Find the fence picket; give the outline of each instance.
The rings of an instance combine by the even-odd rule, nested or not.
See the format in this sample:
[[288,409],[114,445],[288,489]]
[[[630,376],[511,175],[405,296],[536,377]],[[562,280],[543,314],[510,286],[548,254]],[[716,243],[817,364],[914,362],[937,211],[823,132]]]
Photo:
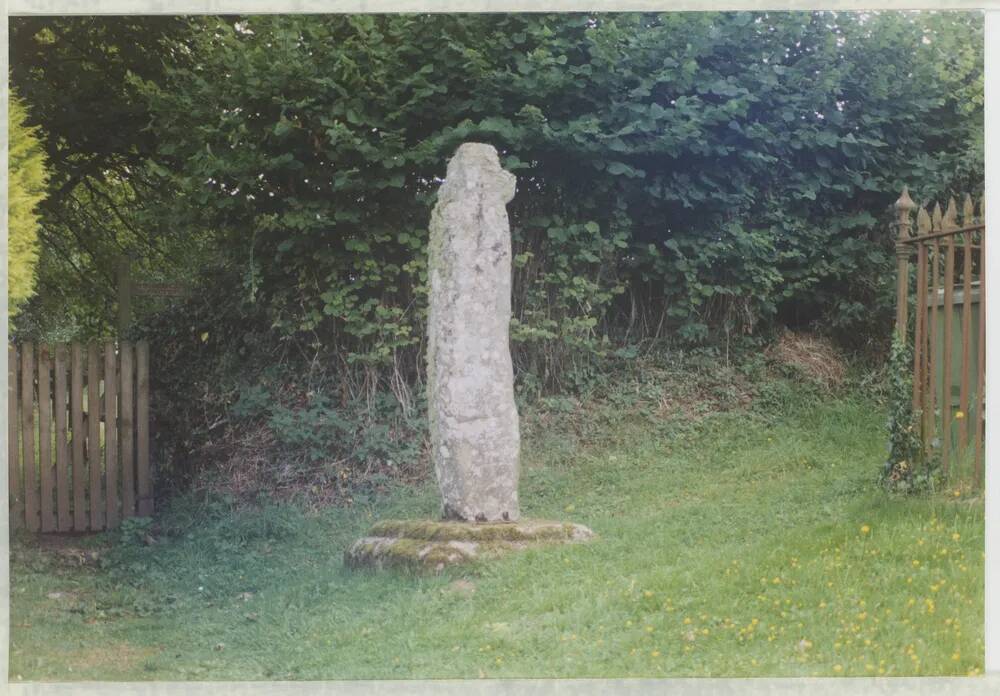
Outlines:
[[[946,247],[943,301],[943,333],[942,388],[941,409],[942,427],[941,450],[943,475],[947,478],[949,471],[949,460],[953,414],[951,406],[951,398],[953,378],[953,353],[952,349],[953,341],[954,287],[955,249],[953,234],[943,238]],[[948,230],[952,228],[953,221],[949,221]]]
[[927,311],[927,245],[920,243],[918,247],[916,296],[914,324],[913,379],[913,410],[921,410],[923,406],[923,388],[926,381],[925,362]]
[[98,530],[103,526],[104,519],[102,502],[101,441],[100,368],[97,344],[89,344],[87,352],[87,411],[88,433],[88,461],[90,488],[90,510],[89,529]]
[[73,530],[82,531],[87,530],[86,495],[85,432],[83,410],[83,349],[79,343],[73,343],[71,349],[71,434],[73,501]]
[[[936,341],[937,294],[939,251],[938,243],[929,243],[922,246],[926,247],[927,263],[930,269],[931,283],[927,290],[928,298],[924,300],[925,314],[929,314],[926,320],[929,326],[924,332],[926,339],[922,346],[923,357],[921,390],[924,396],[921,403],[922,415],[922,427],[926,433],[934,428],[933,408],[934,408]],[[926,236],[932,232],[932,220],[925,208],[919,207],[917,215],[917,224],[918,236]]]
[[120,519],[118,510],[119,500],[118,490],[119,482],[118,457],[118,434],[117,430],[118,406],[117,386],[118,380],[116,351],[114,341],[107,341],[104,345],[104,369],[105,461],[106,505],[106,528],[111,529],[116,528]]
[[134,401],[135,397],[134,380],[134,351],[131,342],[122,341],[120,348],[120,378],[121,420],[120,424],[122,491],[122,518],[136,516],[135,474],[134,419]]
[[[959,409],[966,417],[969,412],[969,378],[971,329],[972,319],[971,285],[972,267],[971,232],[965,232],[963,236],[963,282],[962,329],[961,380]],[[965,452],[967,448],[967,440],[968,432],[966,423],[968,419],[963,417],[959,422],[959,452]]]
[[35,450],[34,388],[34,345],[26,341],[21,348],[22,459],[23,467],[25,526],[30,531],[38,531],[40,524],[38,505],[38,480],[34,454]]
[[66,369],[67,365],[65,344],[55,345],[54,378],[55,461],[57,526],[59,532],[68,531],[72,528],[72,521],[69,502],[69,486],[68,482],[69,470],[67,419]]
[[37,401],[38,405],[38,457],[37,461],[40,474],[40,528],[42,532],[50,532],[55,530],[56,526],[54,498],[54,485],[52,447],[52,438],[51,365],[50,351],[47,345],[39,345],[37,361],[38,375],[37,379],[38,383]]

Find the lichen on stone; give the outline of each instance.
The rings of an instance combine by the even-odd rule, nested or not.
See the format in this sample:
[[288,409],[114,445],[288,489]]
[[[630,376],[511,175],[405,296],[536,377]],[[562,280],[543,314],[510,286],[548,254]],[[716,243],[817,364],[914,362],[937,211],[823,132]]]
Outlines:
[[520,517],[518,495],[520,434],[513,385],[513,370],[509,348],[509,325],[511,313],[511,243],[506,204],[514,195],[515,177],[502,169],[495,147],[479,143],[463,143],[450,160],[430,221],[428,250],[427,393],[431,457],[442,500],[442,516],[458,520],[511,521]]

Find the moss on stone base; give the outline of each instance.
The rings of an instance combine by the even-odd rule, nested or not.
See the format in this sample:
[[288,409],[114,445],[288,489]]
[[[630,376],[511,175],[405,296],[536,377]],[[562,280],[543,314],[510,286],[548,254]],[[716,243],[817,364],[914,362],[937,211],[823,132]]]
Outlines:
[[465,522],[429,520],[383,520],[376,523],[368,534],[373,536],[395,537],[441,541],[459,540],[480,541],[567,541],[577,539],[590,533],[587,529],[577,524],[543,520],[524,520],[516,522],[473,523]]
[[400,567],[419,569],[440,570],[447,566],[479,559],[494,558],[505,553],[535,546],[582,541],[593,537],[593,532],[582,525],[544,520],[526,520],[514,523],[471,523],[425,520],[383,520],[374,525],[368,535],[355,542],[345,553],[345,565],[352,568],[371,568],[378,569]]
[[352,568],[367,567],[378,569],[395,567],[428,568],[439,568],[459,562],[470,560],[477,556],[476,549],[465,546],[414,539],[369,536],[358,540],[345,554],[345,564]]

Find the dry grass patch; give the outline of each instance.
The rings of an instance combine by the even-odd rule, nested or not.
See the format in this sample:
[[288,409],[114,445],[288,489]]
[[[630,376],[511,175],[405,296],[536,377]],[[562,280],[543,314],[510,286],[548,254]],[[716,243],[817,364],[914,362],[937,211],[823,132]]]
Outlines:
[[89,672],[94,671],[105,673],[132,671],[143,661],[161,652],[161,648],[146,646],[140,647],[122,642],[112,644],[78,649],[69,651],[66,657],[66,664],[75,671]]
[[804,376],[827,389],[836,389],[843,385],[847,371],[845,360],[841,354],[827,338],[812,333],[787,330],[766,350],[767,357],[800,373]]

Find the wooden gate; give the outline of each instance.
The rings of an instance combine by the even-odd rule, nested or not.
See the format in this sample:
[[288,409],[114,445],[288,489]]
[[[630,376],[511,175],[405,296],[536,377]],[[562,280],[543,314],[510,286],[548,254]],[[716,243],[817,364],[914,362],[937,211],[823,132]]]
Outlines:
[[[977,213],[971,196],[965,195],[960,218],[956,200],[950,199],[944,211],[938,203],[931,210],[915,205],[905,188],[895,207],[897,214],[897,333],[913,340],[913,408],[921,417],[921,438],[928,456],[939,456],[943,475],[956,471],[970,473],[976,488],[982,485],[984,460],[985,284],[984,264],[985,222],[982,203]],[[915,285],[913,296],[913,331],[909,332],[910,262],[915,263]],[[911,219],[913,209],[917,210],[915,235]]]
[[9,483],[11,527],[43,532],[94,531],[116,527],[124,517],[152,515],[153,501],[149,451],[149,343],[107,342],[101,344],[9,345],[8,388],[9,438]]

